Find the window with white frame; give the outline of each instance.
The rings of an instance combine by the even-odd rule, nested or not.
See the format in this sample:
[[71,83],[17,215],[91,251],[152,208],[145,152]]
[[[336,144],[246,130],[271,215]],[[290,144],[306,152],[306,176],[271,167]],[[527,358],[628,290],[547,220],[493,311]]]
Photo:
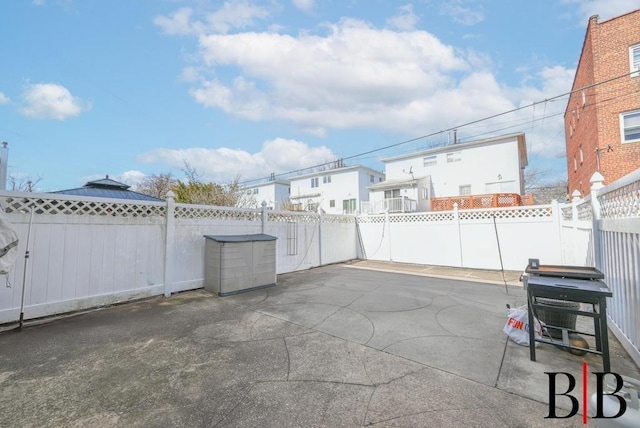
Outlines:
[[459,195],[462,196],[466,196],[471,195],[471,185],[462,185],[460,186],[459,187]]
[[335,206],[335,200],[330,200],[329,203],[330,208],[334,208]]
[[582,145],[579,146],[580,166],[581,165],[584,163],[584,154]]
[[259,193],[259,189],[258,188],[254,188],[253,190],[253,194],[257,194]]
[[319,185],[319,181],[318,177],[314,177],[316,178],[311,178],[311,187],[313,188],[317,188]]
[[635,77],[640,76],[640,43],[629,48],[630,72],[634,74],[630,76]]
[[640,141],[640,111],[636,111],[627,113],[622,113],[620,116],[620,120],[622,143],[636,142]]
[[437,155],[428,155],[430,156],[425,156],[423,159],[423,166],[427,167],[428,166],[438,165],[437,164]]
[[323,176],[323,182],[324,184],[329,183],[331,183],[331,176],[329,175],[327,176]]
[[370,180],[370,183],[374,183],[375,182],[375,178],[374,175],[370,174],[369,176]]
[[458,151],[458,152],[447,153],[446,157],[447,159],[447,163],[451,163],[461,161],[461,152]]

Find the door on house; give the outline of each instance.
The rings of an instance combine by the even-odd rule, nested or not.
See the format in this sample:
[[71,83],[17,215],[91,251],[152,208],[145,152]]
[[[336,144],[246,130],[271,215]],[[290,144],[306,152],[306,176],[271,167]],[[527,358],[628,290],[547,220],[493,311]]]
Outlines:
[[356,199],[349,199],[347,200],[343,200],[343,213],[348,214],[352,214],[356,212]]

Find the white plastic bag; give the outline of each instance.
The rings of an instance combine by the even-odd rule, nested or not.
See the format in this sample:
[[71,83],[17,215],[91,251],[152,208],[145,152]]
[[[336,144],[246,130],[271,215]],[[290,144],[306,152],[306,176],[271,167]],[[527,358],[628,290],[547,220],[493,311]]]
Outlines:
[[[528,313],[527,306],[523,306],[518,308],[508,308],[508,318],[503,330],[508,336],[512,340],[520,345],[529,346],[529,336]],[[535,338],[541,338],[542,332],[542,328],[540,323],[534,316],[535,332]],[[539,345],[536,341],[535,347]]]

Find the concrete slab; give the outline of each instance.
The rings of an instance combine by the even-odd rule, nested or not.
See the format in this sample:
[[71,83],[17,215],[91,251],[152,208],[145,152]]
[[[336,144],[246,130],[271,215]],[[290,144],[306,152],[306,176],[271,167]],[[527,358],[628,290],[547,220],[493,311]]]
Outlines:
[[[548,385],[545,371],[565,371],[579,375],[584,359],[595,369],[600,362],[596,356],[577,357],[545,344],[539,348],[537,362],[529,362],[528,349],[508,341],[501,330],[506,320],[505,303],[524,304],[522,288],[511,287],[507,296],[502,283],[472,283],[468,278],[479,273],[463,272],[463,281],[426,276],[424,268],[416,275],[404,266],[402,273],[352,268],[336,265],[279,276],[277,287],[221,298],[200,290],[118,306],[44,323],[27,325],[23,330],[0,333],[0,426],[187,426],[434,426],[583,426],[579,417],[557,421],[545,420]],[[640,379],[640,372],[613,337],[610,341],[613,370]]]

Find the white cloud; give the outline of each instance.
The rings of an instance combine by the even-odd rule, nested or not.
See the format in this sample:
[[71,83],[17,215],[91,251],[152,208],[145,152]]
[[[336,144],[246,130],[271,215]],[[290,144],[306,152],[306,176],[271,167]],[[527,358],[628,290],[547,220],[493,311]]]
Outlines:
[[292,0],[293,5],[297,8],[303,11],[308,12],[312,10],[314,6],[315,0]]
[[164,33],[172,35],[181,35],[194,33],[194,29],[190,21],[193,12],[191,8],[186,7],[178,10],[169,17],[161,16],[154,17],[154,22],[157,26],[161,27]]
[[452,1],[444,2],[441,7],[441,13],[450,16],[453,20],[455,22],[462,25],[471,26],[476,24],[484,20],[484,13],[480,7],[475,8],[471,7],[475,2],[467,0],[454,0]]
[[[421,135],[471,122],[571,90],[573,71],[559,67],[543,69],[517,88],[499,84],[493,71],[494,65],[486,53],[458,49],[443,43],[430,33],[420,30],[395,31],[389,28],[378,28],[363,21],[347,18],[333,24],[326,24],[321,35],[305,32],[293,35],[270,32],[202,33],[197,36],[199,62],[186,68],[182,76],[193,84],[189,91],[195,101],[207,108],[218,109],[232,116],[255,121],[276,120],[291,124],[295,129],[322,136],[335,129],[371,129],[388,131],[402,135]],[[528,122],[546,113],[541,105],[533,114],[531,109],[460,130],[459,136],[484,137],[490,131],[503,128],[510,132],[532,132],[533,152],[553,156],[564,148],[562,118],[539,120],[532,129]],[[264,159],[245,153],[245,161],[262,171]],[[554,102],[554,108],[563,110],[562,102]],[[516,123],[507,128],[505,122]],[[404,12],[413,12],[405,6]],[[219,151],[216,158],[224,157]]]
[[10,99],[9,97],[4,94],[5,93],[0,92],[0,105],[9,103]]
[[413,6],[411,4],[407,4],[398,8],[398,14],[395,16],[387,19],[387,23],[390,27],[405,31],[412,30],[414,29],[419,20],[418,16],[414,14],[413,10]]
[[25,115],[32,118],[64,120],[78,115],[90,107],[78,98],[73,96],[68,89],[61,85],[50,83],[45,84],[29,84],[23,95],[24,106],[20,111]]
[[129,170],[112,177],[111,178],[115,180],[129,185],[134,186],[139,183],[142,179],[146,177],[146,174],[140,171],[134,170]]
[[230,114],[254,120],[281,119],[293,122],[302,129],[345,128],[369,126],[397,129],[407,123],[393,123],[387,120],[390,110],[402,109],[456,83],[447,74],[467,70],[470,66],[452,47],[444,45],[432,35],[424,31],[398,32],[376,29],[361,21],[349,19],[328,27],[329,33],[325,37],[305,34],[296,37],[272,33],[244,33],[224,35],[214,34],[199,38],[203,63],[212,69],[223,67],[239,70],[232,81],[204,80],[200,87],[191,89],[192,96],[206,107],[218,108]]
[[324,146],[318,147],[310,147],[306,143],[289,139],[277,138],[264,143],[261,151],[253,154],[243,150],[223,147],[217,148],[156,149],[139,155],[137,160],[147,163],[161,163],[173,168],[184,169],[185,162],[197,171],[205,181],[226,182],[240,174],[242,180],[265,177],[272,173],[276,174],[320,164],[337,159],[330,149]]
[[242,29],[250,27],[255,24],[256,20],[266,18],[269,14],[265,8],[251,4],[250,2],[241,0],[232,0],[224,3],[220,9],[215,12],[203,14],[202,19],[192,19],[194,14],[193,9],[187,7],[179,9],[168,17],[164,16],[158,16],[154,18],[154,23],[160,27],[166,34],[181,35],[194,34],[217,33],[224,34],[233,29]]
[[599,15],[599,22],[612,18],[637,9],[640,7],[637,0],[563,0],[565,4],[576,4],[581,26],[585,26],[590,16]]

